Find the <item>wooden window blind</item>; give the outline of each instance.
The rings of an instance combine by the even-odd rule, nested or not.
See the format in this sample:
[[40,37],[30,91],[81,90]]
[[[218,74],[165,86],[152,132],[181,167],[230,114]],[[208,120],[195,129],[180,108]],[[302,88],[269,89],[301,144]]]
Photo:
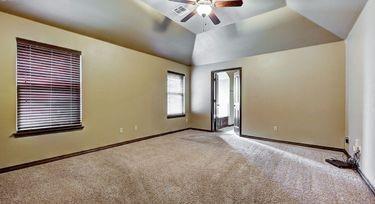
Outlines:
[[185,115],[185,76],[186,75],[169,71],[168,70],[167,77],[167,117],[169,118],[180,117],[184,117]]
[[66,130],[73,128],[81,127],[81,52],[31,41],[17,38],[17,133],[21,134],[40,131],[53,131]]

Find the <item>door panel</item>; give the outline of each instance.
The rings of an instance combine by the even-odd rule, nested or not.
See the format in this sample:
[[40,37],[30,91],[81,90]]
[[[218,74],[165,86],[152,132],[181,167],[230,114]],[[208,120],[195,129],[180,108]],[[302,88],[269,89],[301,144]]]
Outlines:
[[240,135],[241,129],[240,131],[241,125],[241,106],[241,84],[240,79],[241,81],[240,72],[241,71],[236,71],[238,72],[234,73],[234,95],[233,93],[234,99],[234,132],[238,135]]
[[217,106],[218,106],[217,102],[218,92],[217,94],[218,86],[218,77],[217,73],[214,73],[213,76],[213,120],[211,121],[213,124],[212,123],[213,131],[216,131],[217,129]]

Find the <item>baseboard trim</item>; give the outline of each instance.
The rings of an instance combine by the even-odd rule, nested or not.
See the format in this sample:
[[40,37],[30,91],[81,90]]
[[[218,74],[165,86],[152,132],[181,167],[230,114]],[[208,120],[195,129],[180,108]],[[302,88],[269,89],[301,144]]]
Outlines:
[[[312,148],[328,150],[341,152],[343,153],[349,158],[351,157],[349,153],[344,149],[337,148],[333,147],[331,147],[316,145],[301,143],[286,141],[274,139],[260,137],[254,136],[245,135],[241,135],[241,137],[258,140],[267,141],[273,142],[282,143],[300,146],[308,147]],[[367,178],[358,167],[355,171],[359,174],[361,178],[364,182],[366,185],[374,195],[375,197],[375,189],[374,187]]]
[[375,189],[373,185],[372,185],[368,179],[358,167],[356,170],[356,171],[360,176],[364,182],[373,194],[375,197]]
[[[7,167],[0,169],[0,174],[9,172],[30,167],[48,163],[65,159],[86,154],[95,152],[107,149],[125,145],[154,138],[158,137],[187,130],[194,130],[208,132],[213,132],[210,130],[195,128],[186,128],[183,129],[161,133],[135,139],[103,146],[86,150],[76,152],[58,156],[49,158],[25,163]],[[306,144],[286,141],[272,139],[245,135],[241,135],[241,137],[260,140],[267,141],[282,143],[315,148],[322,149],[337,151],[343,152],[345,154],[350,157],[346,150],[337,148]],[[375,196],[375,192],[374,188],[369,181],[361,171],[360,169],[357,169],[358,174],[359,174],[365,183],[374,194]]]
[[39,165],[56,161],[64,159],[82,155],[107,149],[125,145],[128,144],[137,142],[154,138],[166,135],[183,131],[188,130],[191,128],[186,128],[184,129],[183,129],[161,133],[144,137],[139,138],[122,142],[112,144],[95,148],[90,149],[76,152],[67,154],[39,160],[34,161],[16,165],[3,168],[0,169],[0,174],[13,171],[30,167]]
[[212,132],[214,131],[204,129],[196,128],[189,128],[192,130],[202,131],[207,132]]
[[281,140],[267,138],[255,136],[243,135],[241,135],[241,137],[258,140],[260,140],[274,142],[287,144],[301,146],[313,148],[320,149],[335,151],[341,152],[345,154],[346,154],[345,151],[346,153],[345,149],[338,148],[334,147],[323,146],[310,144],[294,142]]

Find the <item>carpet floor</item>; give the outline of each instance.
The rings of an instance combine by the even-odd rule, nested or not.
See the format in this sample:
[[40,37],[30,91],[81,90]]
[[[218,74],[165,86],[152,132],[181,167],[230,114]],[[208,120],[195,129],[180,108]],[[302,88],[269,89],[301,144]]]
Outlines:
[[190,130],[181,132],[88,154],[11,172],[0,174],[0,203],[362,203],[371,204],[375,203],[375,197],[354,171],[335,168],[323,161],[327,158],[345,158],[344,154],[336,152],[242,138],[226,133],[208,133],[197,131]]

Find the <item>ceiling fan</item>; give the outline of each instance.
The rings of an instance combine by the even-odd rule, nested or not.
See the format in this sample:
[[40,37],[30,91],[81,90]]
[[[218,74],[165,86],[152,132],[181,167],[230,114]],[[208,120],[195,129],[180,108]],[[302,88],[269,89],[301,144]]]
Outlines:
[[187,21],[196,14],[198,14],[203,17],[208,16],[215,25],[219,24],[220,22],[219,18],[216,15],[212,10],[214,9],[212,8],[233,7],[240,7],[244,4],[242,0],[232,0],[228,1],[214,0],[168,0],[175,2],[188,4],[197,5],[197,7],[190,13],[181,20],[181,22],[185,22]]

